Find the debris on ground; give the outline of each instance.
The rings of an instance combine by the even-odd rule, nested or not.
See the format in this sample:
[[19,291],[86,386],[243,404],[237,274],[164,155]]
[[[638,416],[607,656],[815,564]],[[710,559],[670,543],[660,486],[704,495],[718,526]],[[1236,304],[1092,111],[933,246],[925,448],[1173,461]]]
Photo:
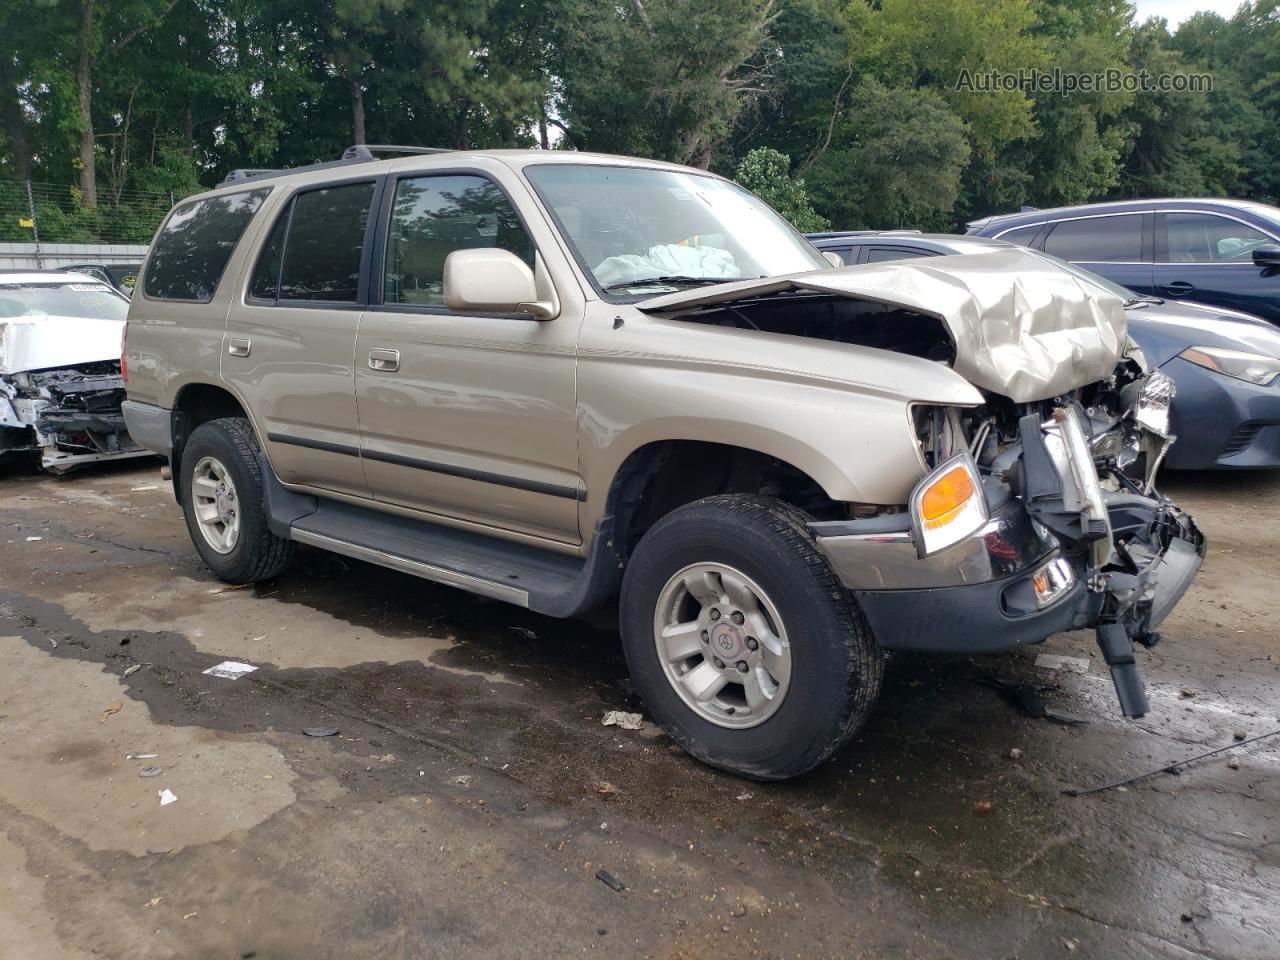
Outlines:
[[[1257,742],[1280,734],[1280,728],[1267,733],[1225,745],[1165,766],[1121,780],[1089,788],[1072,788],[1061,791],[1066,795],[1076,797],[1085,796],[1113,789],[1122,790],[1127,786],[1165,773],[1177,775],[1187,766],[1229,750]],[[1238,761],[1231,761],[1237,764],[1231,769],[1238,769]]]
[[158,766],[149,766],[141,769],[139,772],[139,777],[153,777],[158,775],[162,772],[163,768]]
[[156,753],[140,753],[136,754],[127,754],[125,759],[132,760],[143,760],[156,759],[159,755]]
[[134,664],[125,670],[122,674],[122,679],[128,678],[142,668],[142,664]]
[[507,628],[527,640],[537,640],[538,636],[536,632],[529,628],[521,626],[510,626]]
[[1035,658],[1034,665],[1044,669],[1059,670],[1085,674],[1089,673],[1090,661],[1086,658],[1080,658],[1061,655],[1041,653]]
[[751,793],[747,792],[738,795],[734,798],[738,801],[746,801],[751,800],[753,796]]
[[461,786],[468,786],[473,779],[473,775],[461,775],[453,778],[452,783]]
[[990,676],[976,678],[976,682],[999,691],[1007,700],[1019,708],[1026,716],[1038,719],[1042,718],[1064,725],[1080,725],[1088,721],[1048,708],[1040,694],[1057,688],[1050,685],[1037,685],[1013,682]]
[[172,852],[172,847],[157,847],[155,848],[147,848],[146,852],[148,855],[159,856],[166,855]]
[[599,781],[594,786],[594,792],[604,799],[611,799],[619,794],[619,790],[613,783],[606,781]]
[[111,716],[121,711],[123,707],[123,702],[118,702],[109,706],[102,711],[99,718],[100,722],[104,722]]
[[44,537],[36,536],[30,536],[26,538],[26,542],[36,542],[41,541]]
[[595,877],[616,892],[621,892],[626,889],[624,884],[603,868],[599,868],[595,873]]
[[1020,749],[1015,747],[1015,748],[1010,749],[1008,756],[1010,760],[1018,760],[1022,758],[1024,752]]
[[976,813],[981,814],[990,814],[994,809],[994,802],[986,800],[982,800],[974,803],[973,808]]
[[178,798],[172,791],[166,788],[158,791],[159,800],[162,807],[176,802]]
[[254,586],[253,582],[252,583],[240,584],[229,585],[219,588],[214,589],[207,591],[212,595],[217,595],[244,590]]
[[643,714],[621,711],[606,711],[602,720],[602,726],[616,726],[628,730],[640,730],[642,726]]
[[302,732],[307,736],[312,737],[326,737],[335,736],[339,731],[338,727],[329,725],[323,726],[313,726],[302,728]]
[[1190,699],[1197,696],[1197,692],[1188,688],[1182,688],[1179,692],[1180,698],[1185,699]]
[[234,680],[249,673],[256,671],[257,667],[253,665],[236,661],[225,660],[201,672],[204,674],[226,679]]

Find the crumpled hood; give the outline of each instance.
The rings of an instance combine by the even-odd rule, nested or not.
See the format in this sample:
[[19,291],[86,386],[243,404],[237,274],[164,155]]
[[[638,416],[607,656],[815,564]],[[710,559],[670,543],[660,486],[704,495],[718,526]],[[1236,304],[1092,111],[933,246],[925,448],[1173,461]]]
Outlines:
[[1127,332],[1123,301],[1030,252],[1015,248],[988,253],[945,256],[856,266],[721,284],[661,296],[636,304],[642,311],[676,316],[689,310],[789,291],[828,293],[878,302],[938,317],[949,331],[956,347],[955,371],[976,386],[1024,403],[1059,395],[1110,376],[1123,356]]
[[124,321],[118,320],[47,315],[0,318],[0,374],[12,374],[21,372],[70,367],[82,364],[119,359]]

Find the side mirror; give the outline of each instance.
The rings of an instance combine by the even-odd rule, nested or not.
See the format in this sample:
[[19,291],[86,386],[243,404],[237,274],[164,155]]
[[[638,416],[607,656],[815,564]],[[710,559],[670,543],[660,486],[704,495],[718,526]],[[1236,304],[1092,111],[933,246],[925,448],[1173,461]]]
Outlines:
[[1280,245],[1276,245],[1269,244],[1255,248],[1252,254],[1253,261],[1257,266],[1269,268],[1280,267]]
[[557,312],[554,303],[539,300],[534,272],[518,256],[499,248],[475,248],[454,251],[447,256],[444,267],[443,288],[446,306],[455,311],[502,313],[527,313],[537,320],[551,320]]
[[836,253],[829,251],[823,251],[822,256],[834,267],[841,267],[845,266],[843,259]]

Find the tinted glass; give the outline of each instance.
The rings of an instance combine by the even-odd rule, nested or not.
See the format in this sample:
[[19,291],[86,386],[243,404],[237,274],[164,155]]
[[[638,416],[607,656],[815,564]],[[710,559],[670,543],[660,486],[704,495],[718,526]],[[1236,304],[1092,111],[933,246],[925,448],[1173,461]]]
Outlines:
[[868,250],[866,263],[881,262],[930,256],[930,253],[918,249],[887,247],[873,247]]
[[443,278],[445,259],[454,250],[497,247],[511,252],[533,268],[534,246],[509,202],[494,182],[479,176],[432,176],[403,179],[397,185],[389,229],[384,290],[384,302],[421,305],[444,305]]
[[102,283],[73,282],[40,284],[0,284],[0,318],[44,316],[68,317],[122,321],[126,319],[129,304],[127,300],[112,288]]
[[1259,231],[1231,219],[1206,214],[1190,213],[1170,213],[1165,215],[1167,234],[1167,254],[1163,262],[1181,263],[1252,263],[1252,250],[1259,246],[1275,242]]
[[279,215],[262,249],[250,284],[249,295],[255,299],[276,300],[285,237],[292,210],[292,202]]
[[359,183],[308,191],[295,196],[282,263],[279,300],[353,303],[357,301],[360,265],[366,226],[375,185],[371,183]]
[[206,302],[212,298],[230,256],[252,217],[268,194],[268,188],[207,198],[178,206],[153,242],[144,280],[144,290],[147,296],[160,299]]
[[1137,214],[1066,221],[1056,224],[1044,244],[1045,251],[1064,260],[1086,262],[1142,262],[1142,215]]
[[1032,242],[1043,226],[1042,224],[1035,224],[1030,226],[1020,227],[1001,234],[998,238],[1004,241],[1025,246],[1030,246]]

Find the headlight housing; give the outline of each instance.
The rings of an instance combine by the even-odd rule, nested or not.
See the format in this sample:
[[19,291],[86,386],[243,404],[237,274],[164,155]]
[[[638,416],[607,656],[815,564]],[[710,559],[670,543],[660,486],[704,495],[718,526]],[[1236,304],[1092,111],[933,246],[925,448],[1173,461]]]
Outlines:
[[1193,346],[1184,350],[1180,355],[1184,359],[1221,374],[1259,385],[1268,385],[1280,375],[1280,359],[1221,347],[1203,346]]
[[914,489],[910,502],[910,512],[918,554],[922,557],[938,552],[974,534],[988,522],[989,514],[978,471],[970,454],[964,452],[948,460],[927,475]]

